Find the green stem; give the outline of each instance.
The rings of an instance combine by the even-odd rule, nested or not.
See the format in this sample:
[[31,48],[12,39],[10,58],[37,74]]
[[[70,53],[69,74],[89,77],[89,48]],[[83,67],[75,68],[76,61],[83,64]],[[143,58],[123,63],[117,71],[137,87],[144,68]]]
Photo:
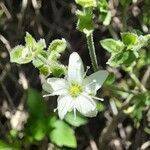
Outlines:
[[93,37],[93,33],[91,32],[90,34],[86,35],[88,45],[89,53],[92,63],[92,66],[95,73],[98,69],[99,71],[99,69],[96,56],[94,44]]
[[143,84],[141,83],[134,73],[130,72],[129,74],[130,76],[139,88],[144,92],[146,92],[147,91]]

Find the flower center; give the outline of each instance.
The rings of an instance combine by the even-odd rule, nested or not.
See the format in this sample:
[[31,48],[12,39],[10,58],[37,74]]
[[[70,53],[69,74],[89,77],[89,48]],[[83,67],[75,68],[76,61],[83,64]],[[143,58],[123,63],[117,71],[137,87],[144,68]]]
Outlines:
[[69,89],[69,92],[72,97],[76,97],[83,91],[81,86],[76,83],[72,83],[72,84]]

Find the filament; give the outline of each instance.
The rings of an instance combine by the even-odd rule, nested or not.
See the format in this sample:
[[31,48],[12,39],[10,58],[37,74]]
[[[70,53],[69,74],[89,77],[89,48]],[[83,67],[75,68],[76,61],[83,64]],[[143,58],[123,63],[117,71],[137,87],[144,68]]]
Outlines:
[[94,99],[96,100],[105,101],[103,100],[105,99],[101,98],[94,96],[90,96]]
[[90,68],[90,66],[87,66],[86,70],[83,76],[83,80],[84,79],[87,73]]

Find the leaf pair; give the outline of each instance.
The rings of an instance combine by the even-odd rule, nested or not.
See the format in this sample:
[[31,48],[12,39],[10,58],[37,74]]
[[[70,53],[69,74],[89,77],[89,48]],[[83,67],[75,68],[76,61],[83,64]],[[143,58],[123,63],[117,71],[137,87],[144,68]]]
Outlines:
[[[43,139],[47,136],[48,136],[50,140],[58,146],[62,147],[63,146],[71,147],[72,148],[76,148],[77,144],[74,131],[68,124],[61,120],[57,119],[57,117],[56,116],[52,114],[49,116],[48,114],[46,105],[41,95],[37,91],[33,89],[29,89],[28,91],[28,95],[27,104],[30,117],[27,123],[26,128],[26,135],[28,139],[30,139],[31,142],[44,140]],[[84,123],[84,120],[80,119],[78,122],[78,125],[80,125]],[[70,118],[66,119],[68,120],[72,119]]]
[[61,64],[60,64],[58,60],[60,56],[60,52],[61,53],[66,49],[67,45],[66,40],[64,39],[59,40],[59,39],[52,41],[49,46],[47,50],[45,50],[46,48],[46,44],[44,39],[40,39],[40,40],[36,42],[36,40],[28,33],[26,33],[25,40],[25,46],[21,45],[15,47],[10,53],[10,61],[13,62],[20,64],[25,64],[31,62],[35,67],[39,69],[42,74],[46,76],[50,75],[52,73],[58,76],[62,75],[65,71],[65,67]]
[[95,10],[97,9],[100,15],[99,16],[99,21],[103,23],[103,25],[107,26],[108,25],[110,24],[111,18],[111,12],[109,10],[108,6],[108,2],[105,0],[97,0],[99,1],[93,0],[76,0],[76,3],[82,6],[82,11],[78,10],[76,12],[78,18],[77,27],[78,30],[86,34],[87,35],[91,33],[92,31],[93,33],[94,27],[94,20],[93,20],[95,16],[93,12],[94,8]]
[[126,32],[121,34],[122,41],[118,40],[111,39],[107,39],[100,41],[101,44],[103,48],[107,50],[107,51],[111,53],[111,57],[108,61],[107,64],[111,65],[109,66],[117,67],[123,65],[127,67],[128,67],[135,63],[137,59],[139,56],[139,50],[143,47],[147,45],[148,41],[148,36],[138,36],[137,34]]

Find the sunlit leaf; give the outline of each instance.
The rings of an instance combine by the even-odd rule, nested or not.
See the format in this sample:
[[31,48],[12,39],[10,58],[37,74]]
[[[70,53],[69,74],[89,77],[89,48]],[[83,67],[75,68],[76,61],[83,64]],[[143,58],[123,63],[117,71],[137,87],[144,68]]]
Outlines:
[[108,26],[110,24],[111,20],[111,13],[112,12],[108,11],[105,16],[103,20],[103,25]]
[[44,39],[40,39],[36,44],[36,48],[39,50],[42,50],[46,48],[46,43]]
[[103,24],[104,25],[106,26],[110,24],[111,18],[111,13],[109,9],[107,0],[98,0],[98,6],[100,13],[99,18],[100,20]]
[[13,49],[12,50],[10,53],[10,61],[13,62],[20,64],[25,64],[30,62],[33,58],[31,51],[27,48],[21,45],[17,46]]
[[109,74],[105,82],[105,85],[109,85],[113,84],[116,78],[114,74],[115,73],[109,73]]
[[127,52],[123,53],[119,53],[115,55],[112,55],[110,59],[108,60],[107,64],[111,65],[109,66],[117,67],[121,65],[121,63],[122,65],[124,61],[128,59],[129,55],[129,53]]
[[50,67],[51,73],[52,71],[53,76],[58,77],[59,77],[65,74],[66,70],[66,67],[63,65],[59,63],[55,62],[54,61]]
[[57,39],[55,40],[54,40],[51,42],[49,47],[48,48],[49,53],[50,52],[54,52],[52,51],[59,53],[63,52],[66,48],[67,47],[67,43],[65,39],[60,39],[62,40]]
[[5,142],[1,140],[0,141],[0,150],[18,150],[18,149],[13,147],[12,145],[8,144]]
[[47,130],[48,126],[47,127],[48,122],[48,118],[46,114],[47,110],[46,105],[41,95],[38,91],[35,90],[30,88],[28,91],[28,94],[27,103],[29,114],[29,118],[26,127],[26,132],[27,136],[28,136],[33,139],[39,141],[43,139],[46,135]]
[[77,113],[77,115],[75,119],[74,116],[73,112],[70,112],[69,114],[68,112],[65,118],[65,119],[69,124],[73,126],[78,127],[82,125],[85,125],[87,123],[87,119],[86,118],[82,116]]
[[64,122],[60,120],[58,120],[54,123],[53,127],[54,125],[54,129],[50,132],[49,137],[52,142],[61,147],[64,146],[66,146],[72,148],[76,148],[77,144],[75,134],[73,129],[68,125]]
[[42,117],[38,118],[35,119],[32,115],[28,120],[26,127],[26,132],[27,136],[28,136],[34,140],[41,141],[46,135],[48,127],[47,126],[47,117],[46,119],[43,115],[43,119]]
[[32,36],[32,35],[27,32],[26,33],[25,39],[26,45],[27,46],[30,48],[32,49],[30,50],[35,50],[36,42],[36,41]]
[[51,72],[49,66],[47,65],[43,65],[43,66],[39,68],[41,75],[42,73],[45,77],[46,76],[50,75]]
[[43,99],[43,98],[39,92],[35,90],[30,88],[29,90],[28,88],[28,93],[27,104],[29,113],[34,116],[37,117],[43,116],[46,112],[46,105]]
[[96,103],[96,107],[98,111],[99,112],[103,112],[106,108],[104,104],[100,102],[98,102]]
[[76,13],[78,17],[77,28],[78,30],[86,34],[88,34],[93,31],[94,27],[93,19],[93,15],[92,10],[88,9],[84,9],[84,11],[79,11],[79,9]]
[[101,40],[100,42],[103,48],[107,50],[109,52],[113,53],[117,53],[122,51],[124,47],[124,45],[121,41],[112,39],[104,39],[106,40]]
[[138,36],[136,34],[128,32],[124,32],[126,33],[122,33],[121,35],[123,43],[128,46],[131,45],[133,45],[137,43],[138,41]]

